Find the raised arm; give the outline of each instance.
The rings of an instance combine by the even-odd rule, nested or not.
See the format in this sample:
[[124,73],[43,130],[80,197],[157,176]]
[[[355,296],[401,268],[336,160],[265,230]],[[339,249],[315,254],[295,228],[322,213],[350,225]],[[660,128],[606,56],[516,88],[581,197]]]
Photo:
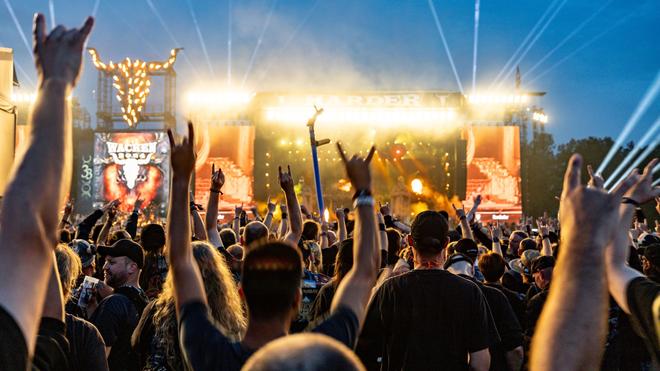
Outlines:
[[269,195],[267,203],[267,213],[265,218],[264,223],[269,230],[271,230],[271,229],[273,218],[274,213],[276,209],[276,202],[271,202],[271,199]]
[[502,251],[501,244],[501,230],[499,226],[500,225],[491,225],[489,229],[490,229],[491,238],[492,242],[492,251],[500,255],[500,256],[504,256]]
[[127,219],[125,224],[124,229],[128,232],[132,239],[135,239],[137,235],[138,223],[139,219],[139,215],[143,201],[138,197],[135,202],[134,207],[132,212]]
[[[637,180],[635,176],[629,177],[616,189],[609,194],[602,189],[587,187],[580,184],[580,171],[583,159],[578,155],[572,155],[566,171],[560,205],[560,219],[562,223],[562,251],[553,272],[553,282],[532,341],[530,369],[541,370],[569,370],[588,369],[600,363],[607,331],[606,320],[608,304],[607,283],[605,277],[605,267],[604,248],[608,244],[619,221],[618,208],[622,196]],[[582,341],[588,335],[591,341]]]
[[203,210],[201,205],[196,204],[194,200],[194,191],[190,191],[189,195],[190,202],[189,204],[193,227],[193,235],[196,239],[201,240],[207,240],[206,228],[199,214],[199,210]]
[[69,200],[66,205],[64,209],[62,217],[59,224],[58,229],[63,229],[67,227],[70,224],[69,219],[72,212],[73,205],[72,204],[71,200]]
[[657,159],[650,162],[646,167],[638,183],[627,193],[623,203],[619,206],[619,215],[620,219],[615,231],[614,237],[606,250],[606,267],[608,288],[611,295],[619,305],[626,313],[630,314],[631,310],[628,301],[627,290],[630,283],[633,279],[644,276],[643,274],[627,265],[629,250],[628,229],[631,224],[636,204],[640,205],[645,203],[660,195],[660,186],[653,187],[653,169],[657,161]]
[[284,238],[284,241],[297,246],[302,234],[302,218],[301,211],[297,197],[295,193],[293,178],[292,178],[290,166],[287,167],[288,172],[282,172],[282,168],[279,166],[279,181],[286,198],[290,227],[289,231]]
[[243,205],[241,204],[240,206],[236,206],[235,208],[235,212],[234,217],[232,223],[232,228],[234,231],[237,237],[240,241],[241,232],[240,234],[240,217],[243,211]]
[[341,242],[347,239],[347,234],[346,217],[344,213],[344,209],[340,207],[335,210],[335,214],[337,219],[338,227],[338,242]]
[[285,203],[281,203],[280,205],[281,217],[281,222],[280,226],[279,235],[278,233],[279,238],[283,238],[286,234],[288,230],[288,218],[287,207]]
[[549,229],[548,225],[543,223],[540,219],[537,219],[537,224],[538,232],[541,237],[542,241],[541,255],[552,256],[552,252],[551,243],[549,236]]
[[356,213],[356,221],[354,234],[353,253],[354,264],[346,276],[341,282],[338,287],[332,303],[331,310],[333,311],[340,307],[346,307],[352,310],[359,320],[361,326],[364,320],[364,311],[377,277],[378,269],[380,265],[380,258],[374,199],[371,195],[371,177],[369,165],[375,151],[373,146],[366,158],[354,156],[349,160],[345,156],[340,144],[338,142],[337,146],[341,157],[344,163],[348,177],[357,193],[355,201]]
[[44,16],[40,14],[35,17],[34,36],[34,55],[38,76],[37,100],[31,115],[31,130],[26,151],[16,162],[12,179],[8,185],[4,196],[0,221],[0,272],[11,279],[0,282],[0,306],[10,314],[19,326],[25,338],[28,352],[33,353],[52,263],[52,250],[55,246],[59,211],[69,188],[72,164],[71,140],[71,114],[66,98],[71,92],[80,74],[83,46],[93,25],[93,19],[89,17],[81,29],[66,29],[62,26],[56,27],[47,37]]
[[217,222],[219,198],[222,193],[221,189],[224,184],[225,180],[224,174],[220,168],[216,171],[214,163],[212,164],[211,185],[209,199],[208,201],[205,219],[206,231],[209,242],[216,247],[224,247],[217,228]]
[[168,129],[168,134],[171,148],[172,182],[170,196],[170,207],[168,215],[166,240],[170,269],[173,279],[174,295],[178,316],[182,306],[189,302],[198,301],[206,303],[206,298],[200,272],[193,259],[191,243],[191,235],[188,191],[196,156],[194,150],[194,132],[192,123],[188,123],[188,138],[184,138],[180,144],[176,144],[172,132]]
[[107,245],[107,238],[113,225],[116,215],[117,211],[115,207],[113,207],[107,210],[107,217],[105,222],[95,242],[97,246],[98,245]]
[[474,240],[470,226],[468,220],[463,207],[457,208],[453,203],[452,206],[456,214],[456,215],[459,219],[461,227],[462,238],[470,239]]

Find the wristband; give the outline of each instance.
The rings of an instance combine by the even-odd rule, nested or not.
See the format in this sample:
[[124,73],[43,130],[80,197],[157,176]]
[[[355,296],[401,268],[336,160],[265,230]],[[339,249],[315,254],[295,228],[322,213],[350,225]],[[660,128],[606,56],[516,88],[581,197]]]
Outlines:
[[467,217],[464,215],[458,218],[460,219],[458,220],[462,220],[460,221],[465,220],[466,220]]
[[288,213],[282,213],[282,219],[287,219],[288,217]]
[[223,195],[223,192],[221,190],[217,189],[215,189],[211,188],[210,191],[212,193],[217,193],[221,195]]
[[375,206],[375,202],[374,198],[370,195],[361,195],[356,198],[355,198],[353,206],[356,208],[362,206],[368,206],[373,207]]
[[621,203],[624,204],[631,204],[635,206],[636,207],[640,207],[641,205],[640,203],[636,201],[631,198],[627,197],[622,197],[622,199]]
[[542,239],[549,239],[550,238],[549,235],[542,235]]
[[382,231],[386,231],[386,227],[384,223],[379,223],[379,230]]
[[494,239],[493,238],[492,243],[496,243],[501,245],[501,241],[498,237],[498,239]]
[[321,231],[320,236],[326,236],[329,234],[326,232],[322,232]]
[[372,195],[371,191],[367,189],[363,189],[361,190],[357,190],[355,193],[352,198],[354,201],[361,197],[366,196],[371,197]]

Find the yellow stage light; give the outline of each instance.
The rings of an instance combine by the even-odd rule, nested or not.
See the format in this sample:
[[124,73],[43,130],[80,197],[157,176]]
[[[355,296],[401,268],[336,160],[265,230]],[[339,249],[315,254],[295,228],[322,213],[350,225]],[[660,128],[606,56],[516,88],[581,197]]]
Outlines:
[[[433,108],[391,108],[387,107],[371,108],[339,107],[326,110],[319,118],[321,122],[334,125],[343,124],[353,125],[360,124],[394,125],[411,124],[417,125],[424,124],[442,124],[455,123],[458,115],[454,110]],[[310,116],[314,114],[313,107],[279,106],[281,107],[265,107],[264,112],[264,117],[266,121],[284,124],[297,124],[307,121]]]
[[421,180],[417,178],[416,178],[412,180],[411,185],[412,192],[419,195],[422,194],[423,190],[423,184]]
[[326,208],[324,211],[324,220],[326,223],[329,222],[330,214],[328,209]]

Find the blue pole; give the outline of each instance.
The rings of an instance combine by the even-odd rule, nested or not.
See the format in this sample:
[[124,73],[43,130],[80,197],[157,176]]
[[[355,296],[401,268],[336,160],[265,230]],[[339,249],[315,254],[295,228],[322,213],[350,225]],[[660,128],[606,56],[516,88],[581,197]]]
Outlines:
[[318,160],[317,147],[314,130],[314,126],[310,124],[309,128],[311,147],[313,166],[315,181],[316,192],[318,208],[319,208],[319,215],[322,217],[325,209],[324,206],[323,196],[320,175]]
[[319,210],[319,215],[322,219],[325,208],[324,205],[318,160],[317,147],[321,145],[326,144],[330,141],[326,140],[320,141],[316,141],[314,127],[316,119],[324,110],[314,107],[316,111],[313,117],[308,121],[307,125],[309,129],[312,158],[315,181],[316,194],[317,198],[317,202]]

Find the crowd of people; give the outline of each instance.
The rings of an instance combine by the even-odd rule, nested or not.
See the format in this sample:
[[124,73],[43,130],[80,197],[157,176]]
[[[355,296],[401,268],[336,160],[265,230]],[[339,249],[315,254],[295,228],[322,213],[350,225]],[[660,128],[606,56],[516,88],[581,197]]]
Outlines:
[[34,53],[39,80],[38,98],[31,113],[31,132],[27,151],[17,162],[0,209],[0,271],[6,279],[0,285],[0,370],[393,370],[647,370],[660,367],[660,226],[653,231],[638,214],[640,206],[655,199],[660,214],[660,189],[651,185],[656,160],[650,161],[641,174],[634,170],[617,188],[607,193],[602,177],[589,171],[589,184],[581,184],[582,159],[576,153],[567,164],[558,217],[524,218],[519,224],[482,224],[476,219],[480,198],[471,210],[427,210],[416,215],[410,226],[395,218],[387,203],[379,205],[373,197],[370,164],[375,147],[364,157],[347,155],[340,143],[336,145],[354,192],[352,208],[335,210],[335,224],[315,217],[297,199],[291,169],[279,167],[278,179],[285,199],[278,228],[272,219],[278,204],[269,200],[265,217],[248,220],[240,207],[231,223],[218,225],[218,205],[224,183],[223,170],[214,168],[205,218],[189,194],[195,159],[193,124],[180,139],[169,130],[172,175],[167,223],[140,225],[140,201],[123,225],[116,223],[118,201],[112,201],[74,225],[68,221],[73,209],[68,204],[60,215],[71,181],[71,115],[65,100],[80,75],[83,46],[94,24],[90,17],[79,30],[58,26],[46,35],[43,15],[35,16]]

